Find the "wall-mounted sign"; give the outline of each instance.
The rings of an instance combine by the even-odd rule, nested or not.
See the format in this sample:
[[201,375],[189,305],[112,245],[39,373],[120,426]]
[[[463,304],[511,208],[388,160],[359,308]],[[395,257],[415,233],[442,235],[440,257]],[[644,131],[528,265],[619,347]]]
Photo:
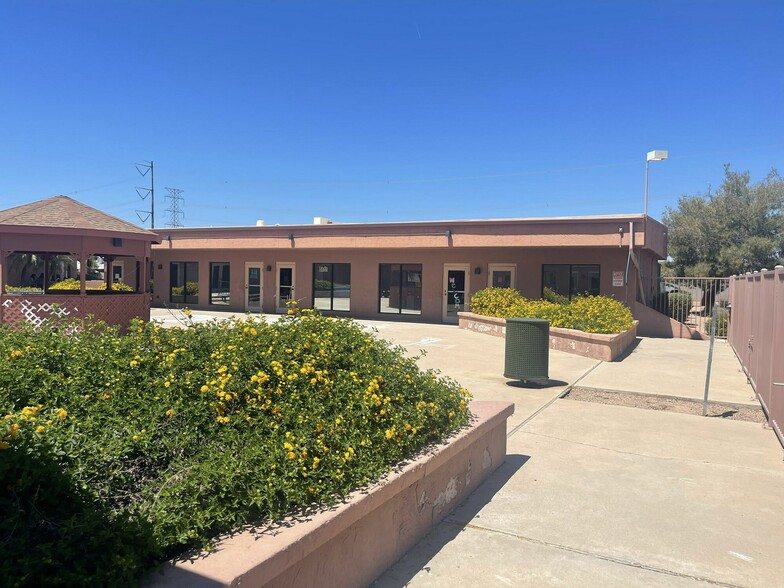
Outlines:
[[613,287],[620,287],[624,286],[624,273],[626,273],[623,270],[619,271],[613,271],[612,274]]

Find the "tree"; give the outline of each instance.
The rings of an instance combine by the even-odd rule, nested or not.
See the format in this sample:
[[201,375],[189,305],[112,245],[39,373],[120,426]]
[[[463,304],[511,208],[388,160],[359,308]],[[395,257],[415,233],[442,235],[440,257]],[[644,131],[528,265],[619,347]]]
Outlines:
[[716,193],[692,196],[680,196],[677,209],[667,208],[662,220],[668,228],[668,250],[672,260],[669,264],[678,276],[728,276],[771,267],[784,262],[784,179],[773,169],[762,182],[750,184],[750,172],[737,173],[731,170],[727,163],[723,183]]

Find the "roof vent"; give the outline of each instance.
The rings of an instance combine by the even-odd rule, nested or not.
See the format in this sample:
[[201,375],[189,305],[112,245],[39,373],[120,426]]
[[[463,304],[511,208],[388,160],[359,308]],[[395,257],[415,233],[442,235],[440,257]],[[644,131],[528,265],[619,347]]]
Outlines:
[[256,221],[256,226],[265,226],[265,221],[261,219],[260,219]]
[[313,224],[316,225],[322,225],[331,224],[334,222],[330,219],[325,217],[319,217],[321,216],[317,217],[313,217]]

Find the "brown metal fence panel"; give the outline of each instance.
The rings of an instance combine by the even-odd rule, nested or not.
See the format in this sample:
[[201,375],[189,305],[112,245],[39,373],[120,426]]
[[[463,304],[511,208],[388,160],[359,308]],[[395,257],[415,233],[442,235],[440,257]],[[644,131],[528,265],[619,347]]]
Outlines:
[[774,271],[763,271],[731,278],[730,292],[731,312],[728,341],[737,355],[780,442],[784,444],[784,268],[778,265]]

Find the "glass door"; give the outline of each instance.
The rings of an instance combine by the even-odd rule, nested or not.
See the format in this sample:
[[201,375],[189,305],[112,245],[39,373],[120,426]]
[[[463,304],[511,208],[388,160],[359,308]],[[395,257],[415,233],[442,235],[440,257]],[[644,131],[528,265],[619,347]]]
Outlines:
[[262,312],[262,278],[263,264],[248,262],[246,265],[246,269],[245,273],[246,281],[245,287],[246,291],[245,302],[245,312]]
[[449,323],[458,323],[458,318],[457,313],[469,310],[467,300],[469,294],[468,279],[470,268],[469,264],[448,264],[444,266],[444,297],[442,311],[442,321]]
[[295,265],[292,263],[277,263],[277,283],[276,310],[278,313],[287,312],[287,304],[290,300],[294,300],[295,272]]

